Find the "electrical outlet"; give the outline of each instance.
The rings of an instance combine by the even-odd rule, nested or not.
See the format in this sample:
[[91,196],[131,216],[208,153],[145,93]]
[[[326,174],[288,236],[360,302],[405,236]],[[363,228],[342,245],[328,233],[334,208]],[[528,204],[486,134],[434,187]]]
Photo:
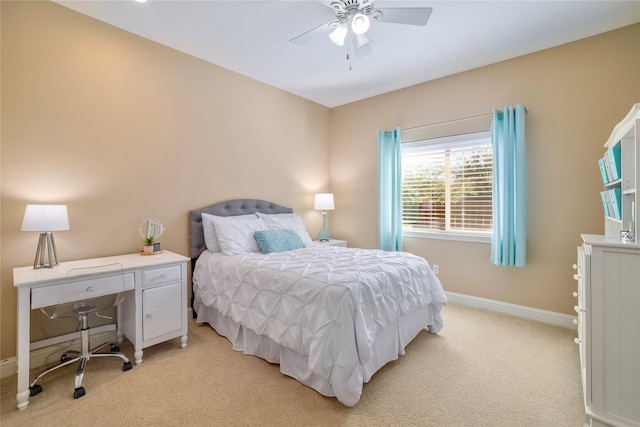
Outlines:
[[435,264],[432,267],[432,269],[434,273],[434,274],[438,275],[439,273],[439,265]]

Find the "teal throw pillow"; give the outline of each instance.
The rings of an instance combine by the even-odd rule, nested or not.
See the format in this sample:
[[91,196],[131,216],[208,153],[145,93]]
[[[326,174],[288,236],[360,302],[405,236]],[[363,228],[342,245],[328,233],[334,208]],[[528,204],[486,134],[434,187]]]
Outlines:
[[255,231],[254,235],[259,247],[264,254],[286,251],[306,247],[299,235],[293,229],[284,229],[282,230],[267,230]]

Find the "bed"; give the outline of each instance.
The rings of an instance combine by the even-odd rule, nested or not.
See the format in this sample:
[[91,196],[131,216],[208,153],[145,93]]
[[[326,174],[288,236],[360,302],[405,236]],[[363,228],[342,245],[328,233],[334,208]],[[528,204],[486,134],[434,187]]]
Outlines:
[[192,260],[193,306],[196,322],[208,324],[232,343],[233,349],[279,364],[281,372],[327,396],[335,397],[346,406],[353,406],[360,400],[363,387],[382,366],[404,354],[406,345],[422,331],[437,333],[443,326],[440,310],[448,301],[438,279],[424,259],[408,253],[338,247],[311,241],[300,218],[289,208],[263,200],[238,199],[190,211],[190,253]]

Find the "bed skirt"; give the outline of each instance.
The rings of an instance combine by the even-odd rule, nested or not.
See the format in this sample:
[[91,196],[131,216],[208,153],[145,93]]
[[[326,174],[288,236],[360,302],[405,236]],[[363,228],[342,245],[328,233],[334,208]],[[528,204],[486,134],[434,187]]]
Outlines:
[[[282,373],[295,379],[325,396],[334,397],[338,395],[341,402],[348,406],[353,406],[359,399],[362,392],[362,384],[331,384],[328,379],[322,378],[309,370],[308,356],[296,352],[288,348],[281,346],[271,339],[255,332],[237,323],[230,318],[223,315],[215,309],[204,305],[196,295],[193,303],[197,316],[197,323],[207,323],[221,335],[229,339],[234,350],[241,351],[245,354],[257,356],[271,363],[279,364]],[[368,382],[375,373],[383,366],[390,361],[397,360],[399,356],[405,354],[405,348],[423,329],[427,332],[426,325],[433,323],[433,307],[426,307],[415,310],[400,318],[393,324],[378,333],[372,346],[372,353],[370,359],[365,363],[359,365],[364,383]],[[341,391],[336,394],[333,387],[341,387]]]

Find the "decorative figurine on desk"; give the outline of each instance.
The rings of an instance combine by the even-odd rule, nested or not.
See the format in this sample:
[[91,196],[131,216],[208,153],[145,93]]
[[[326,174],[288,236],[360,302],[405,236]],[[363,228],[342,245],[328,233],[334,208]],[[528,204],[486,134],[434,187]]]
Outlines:
[[162,252],[160,243],[156,241],[164,232],[164,226],[157,220],[153,219],[149,219],[144,221],[139,229],[139,231],[144,240],[143,241],[144,245],[143,250],[139,253],[142,255],[154,255]]
[[154,251],[154,238],[153,236],[149,236],[145,238],[143,242],[144,244],[143,248],[143,252],[148,253],[153,253]]

